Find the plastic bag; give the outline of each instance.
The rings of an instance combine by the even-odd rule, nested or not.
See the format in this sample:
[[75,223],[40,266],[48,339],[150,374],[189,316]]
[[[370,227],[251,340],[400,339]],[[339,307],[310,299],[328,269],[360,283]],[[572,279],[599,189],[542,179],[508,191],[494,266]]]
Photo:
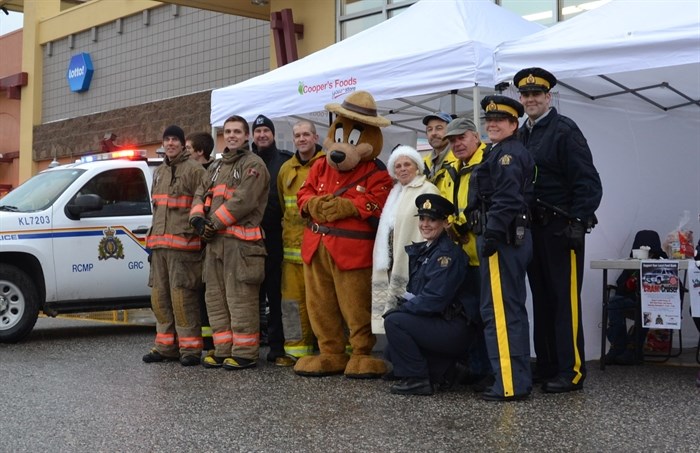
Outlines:
[[680,217],[678,228],[668,234],[663,242],[662,247],[670,259],[678,259],[693,258],[695,255],[693,235],[693,232],[686,228],[690,220],[690,212],[686,209]]

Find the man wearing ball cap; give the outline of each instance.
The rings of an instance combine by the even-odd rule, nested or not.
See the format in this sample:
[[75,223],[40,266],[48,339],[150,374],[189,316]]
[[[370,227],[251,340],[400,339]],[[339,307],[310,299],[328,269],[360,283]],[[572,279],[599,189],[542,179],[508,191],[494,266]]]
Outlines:
[[[543,391],[551,393],[561,393],[581,389],[586,375],[580,294],[583,277],[585,234],[595,223],[595,213],[602,197],[602,185],[585,138],[574,121],[560,114],[551,105],[551,90],[557,83],[555,76],[542,68],[534,67],[520,70],[513,79],[528,118],[519,131],[519,138],[534,158],[538,171],[534,187],[535,203],[530,207],[533,218],[532,232],[534,252],[532,261],[528,268],[528,276],[533,296],[534,346],[537,359],[536,367],[533,371],[535,381],[544,382]],[[572,290],[570,282],[576,282],[576,288]]]

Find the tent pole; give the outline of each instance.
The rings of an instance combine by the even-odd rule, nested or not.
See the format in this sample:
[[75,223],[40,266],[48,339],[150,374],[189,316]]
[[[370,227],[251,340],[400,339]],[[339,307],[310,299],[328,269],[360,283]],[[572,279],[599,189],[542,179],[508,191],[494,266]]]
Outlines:
[[479,89],[478,84],[475,84],[473,88],[473,120],[480,138],[481,136],[481,126],[479,118],[479,110],[480,106],[479,101]]

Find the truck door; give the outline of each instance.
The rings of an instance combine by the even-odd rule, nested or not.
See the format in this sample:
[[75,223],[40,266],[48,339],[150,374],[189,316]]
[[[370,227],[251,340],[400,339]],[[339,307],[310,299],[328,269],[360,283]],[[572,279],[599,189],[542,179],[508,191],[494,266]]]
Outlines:
[[77,192],[69,204],[79,195],[93,194],[99,196],[102,204],[101,209],[85,212],[76,217],[59,205],[55,209],[64,209],[67,213],[55,217],[65,219],[66,225],[53,224],[57,231],[54,237],[54,255],[58,300],[68,301],[141,297],[147,298],[150,293],[147,283],[149,271],[148,254],[145,248],[145,238],[151,223],[151,208],[148,184],[143,170],[137,166],[103,171],[92,178]]

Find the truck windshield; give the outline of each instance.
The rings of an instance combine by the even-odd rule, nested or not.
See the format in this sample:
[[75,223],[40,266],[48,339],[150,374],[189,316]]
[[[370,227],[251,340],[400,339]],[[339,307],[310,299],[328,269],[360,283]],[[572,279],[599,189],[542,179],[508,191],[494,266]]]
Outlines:
[[74,169],[59,169],[40,173],[31,178],[16,188],[0,199],[0,211],[24,212],[41,211],[51,206],[54,202],[85,170],[72,168]]

